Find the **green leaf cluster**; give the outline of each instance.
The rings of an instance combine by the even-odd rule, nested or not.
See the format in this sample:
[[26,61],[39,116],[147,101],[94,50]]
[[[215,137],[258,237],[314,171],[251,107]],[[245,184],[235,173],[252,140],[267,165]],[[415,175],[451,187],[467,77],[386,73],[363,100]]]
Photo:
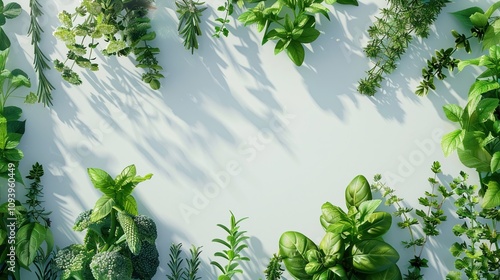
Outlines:
[[475,169],[480,172],[481,184],[481,192],[483,196],[482,207],[489,208],[500,206],[500,195],[493,186],[490,190],[489,185],[499,182],[500,174],[500,94],[498,80],[500,76],[500,45],[490,47],[489,54],[475,59],[461,61],[458,66],[460,70],[469,65],[485,67],[485,71],[479,75],[469,90],[467,105],[463,108],[454,104],[448,104],[443,107],[446,117],[451,121],[459,124],[460,128],[445,135],[440,144],[446,156],[457,150],[460,161],[466,166]]
[[329,8],[322,3],[331,4],[336,2],[343,4],[358,5],[357,0],[338,1],[332,0],[307,0],[303,1],[291,0],[280,0],[270,3],[267,1],[261,1],[254,7],[250,8],[239,16],[238,20],[245,25],[256,25],[259,32],[264,31],[262,45],[271,40],[277,41],[274,51],[275,54],[285,51],[294,64],[298,66],[303,64],[305,57],[305,53],[304,44],[312,43],[319,37],[320,31],[316,29],[316,15],[321,14],[329,20]]
[[[30,270],[31,263],[43,263],[48,262],[54,247],[54,240],[50,226],[49,213],[42,207],[43,187],[40,179],[43,174],[43,167],[37,163],[32,168],[30,175],[26,178],[32,180],[26,198],[24,205],[19,201],[9,197],[7,201],[0,206],[0,252],[0,263],[3,264],[0,270],[0,275],[2,279],[7,279],[7,275],[11,275],[15,279],[20,279],[20,268]],[[17,229],[13,239],[10,234],[12,228],[8,227],[12,222],[14,217]],[[14,249],[15,253],[15,260],[13,261],[6,255]],[[15,272],[10,274],[7,270],[7,263],[9,267],[15,267]],[[51,273],[51,269],[46,267],[47,273]],[[40,267],[36,266],[39,272]]]
[[460,60],[452,56],[459,50],[464,50],[470,54],[472,50],[471,40],[474,39],[483,51],[488,49],[496,45],[500,44],[500,18],[493,15],[500,8],[500,2],[496,2],[486,11],[479,7],[474,6],[452,13],[460,24],[470,31],[467,35],[453,30],[451,32],[455,40],[453,47],[436,51],[436,55],[427,61],[427,67],[422,70],[422,75],[423,79],[418,87],[416,91],[416,95],[426,95],[431,90],[435,90],[434,78],[437,77],[440,81],[448,77],[442,72],[446,68],[451,72],[459,67],[460,72],[464,65],[459,66]]
[[[56,263],[63,276],[62,279],[71,279],[77,275],[81,275],[76,279],[150,279],[154,276],[159,265],[158,252],[155,245],[157,234],[156,225],[152,219],[143,215],[139,215],[137,202],[131,194],[138,184],[151,178],[152,174],[144,176],[137,176],[135,165],[129,165],[120,174],[113,179],[108,173],[101,169],[95,168],[88,168],[88,174],[92,183],[96,189],[100,190],[103,194],[97,201],[93,209],[85,211],[78,216],[73,227],[74,231],[86,231],[83,245],[74,244],[62,249],[68,251],[73,255],[83,255],[77,259],[78,265],[67,264],[64,260],[65,254],[61,253],[56,256]],[[123,269],[111,270],[105,266],[101,259],[111,259],[110,264],[124,265]],[[106,278],[106,270],[111,274]],[[130,262],[130,269],[125,268]],[[78,252],[74,252],[73,248],[77,248]]]
[[243,261],[250,261],[250,259],[241,254],[248,246],[246,240],[250,238],[246,235],[246,231],[240,231],[240,223],[248,218],[236,219],[233,213],[231,211],[230,222],[229,226],[221,224],[217,224],[218,227],[222,229],[228,234],[225,240],[218,238],[213,239],[212,242],[223,245],[226,249],[216,252],[214,256],[224,259],[228,262],[224,265],[216,261],[211,261],[211,265],[215,266],[222,274],[218,276],[217,280],[230,280],[236,274],[241,274],[244,272],[239,267]]
[[0,0],[0,51],[4,51],[11,47],[11,43],[9,38],[1,26],[5,25],[7,19],[11,19],[15,18],[21,14],[22,9],[20,5],[18,3],[14,2],[9,3],[5,5],[4,6],[3,0]]
[[424,279],[422,268],[428,267],[428,260],[423,255],[424,251],[424,247],[432,236],[436,236],[441,233],[438,228],[447,218],[442,208],[445,201],[454,194],[442,184],[437,181],[437,175],[442,174],[440,162],[434,162],[431,167],[431,170],[435,175],[427,179],[431,186],[431,191],[425,191],[423,196],[418,198],[419,203],[422,207],[418,209],[409,208],[403,206],[403,199],[397,196],[394,190],[381,181],[381,175],[375,176],[375,183],[371,186],[372,190],[380,192],[385,199],[385,204],[394,206],[397,210],[392,214],[402,220],[396,224],[401,229],[408,230],[410,236],[409,240],[402,241],[404,247],[413,249],[414,258],[409,261],[409,268],[406,275],[404,273],[404,279]]
[[131,0],[127,1],[99,0],[94,1],[82,0],[73,14],[63,10],[58,17],[61,23],[54,32],[54,36],[66,44],[68,51],[65,61],[54,60],[55,69],[61,72],[63,79],[72,84],[77,85],[82,83],[78,74],[73,69],[74,65],[93,71],[97,71],[99,67],[95,60],[94,53],[100,43],[108,43],[102,51],[104,55],[128,56],[133,53],[137,62],[136,67],[146,69],[142,76],[142,80],[156,90],[160,88],[160,79],[164,77],[160,72],[163,68],[158,63],[156,57],[161,49],[150,46],[150,42],[154,40],[156,36],[155,32],[150,31],[151,27],[150,19],[147,17],[148,11],[151,7],[152,0]]
[[370,40],[364,50],[367,56],[374,61],[375,65],[371,69],[367,71],[367,76],[359,81],[358,86],[358,90],[361,94],[372,96],[377,92],[386,76],[391,73],[397,68],[397,64],[401,57],[406,51],[413,38],[414,35],[425,39],[429,34],[430,27],[445,6],[450,0],[435,0],[431,1],[413,0],[404,1],[398,0],[388,0],[388,7],[385,7],[380,10],[380,16],[376,18],[375,23],[369,27],[368,32]]
[[283,233],[279,242],[279,255],[289,273],[296,279],[304,280],[315,279],[335,280],[340,279],[378,279],[391,280],[403,279],[396,263],[399,259],[399,254],[391,245],[382,240],[382,236],[391,228],[392,216],[388,212],[376,211],[382,200],[373,199],[369,183],[363,175],[357,175],[347,187],[345,193],[347,213],[341,208],[328,202],[323,205],[320,220],[326,234],[318,245],[300,232],[290,231]]
[[[456,198],[455,202],[456,212],[461,223],[455,225],[452,229],[454,235],[460,238],[454,243],[450,249],[451,254],[455,257],[455,265],[456,271],[452,271],[448,274],[446,279],[455,280],[462,279],[463,273],[469,279],[498,279],[500,276],[500,249],[498,235],[498,221],[500,221],[500,213],[497,208],[484,208],[479,205],[480,198],[478,186],[467,184],[468,175],[462,171],[460,176],[454,179],[450,185],[454,193]],[[498,182],[490,183],[497,194],[499,191]]]

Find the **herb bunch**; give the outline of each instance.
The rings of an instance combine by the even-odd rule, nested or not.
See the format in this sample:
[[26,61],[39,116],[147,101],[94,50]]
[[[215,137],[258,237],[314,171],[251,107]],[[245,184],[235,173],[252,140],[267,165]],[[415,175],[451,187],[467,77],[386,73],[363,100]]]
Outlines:
[[368,33],[370,40],[364,50],[367,56],[374,61],[375,65],[371,69],[367,71],[367,76],[359,81],[358,90],[361,94],[373,96],[381,86],[384,76],[390,74],[397,68],[397,64],[402,55],[405,53],[414,35],[425,38],[429,35],[429,29],[443,8],[450,0],[433,0],[429,1],[415,0],[402,1],[402,0],[388,0],[388,7],[380,10],[381,16],[376,19],[374,24],[368,29]]
[[431,90],[435,90],[434,78],[438,78],[439,80],[443,80],[448,77],[443,73],[446,68],[450,73],[457,68],[460,61],[452,56],[459,50],[465,50],[466,53],[471,53],[472,49],[471,39],[475,39],[476,43],[482,50],[486,50],[495,45],[497,45],[500,39],[500,32],[497,27],[500,25],[500,19],[492,14],[500,7],[500,1],[490,7],[487,11],[483,11],[480,7],[472,7],[462,10],[453,13],[457,20],[470,31],[468,34],[460,33],[455,30],[450,31],[455,39],[454,43],[454,47],[438,50],[435,55],[428,60],[426,68],[422,69],[422,80],[416,90],[416,94],[420,96],[426,95]]
[[279,255],[275,254],[274,254],[272,258],[270,258],[269,264],[264,272],[265,274],[266,280],[277,280],[281,279],[282,275],[285,270],[282,268],[281,264],[283,260],[282,259]]
[[45,54],[44,54],[39,45],[42,33],[44,32],[39,23],[38,18],[43,15],[42,8],[38,0],[30,0],[30,25],[28,31],[28,35],[31,35],[31,43],[34,48],[34,69],[38,76],[38,85],[36,94],[31,94],[27,96],[26,101],[28,103],[40,102],[47,106],[52,105],[52,92],[55,88],[48,79],[45,74],[45,71],[50,69],[48,62],[49,60]]
[[177,11],[179,18],[179,22],[178,29],[179,33],[184,39],[184,45],[186,49],[190,49],[193,55],[194,49],[198,49],[199,46],[197,37],[202,35],[200,25],[202,13],[207,7],[198,7],[204,4],[203,2],[197,2],[193,0],[180,0],[176,1]]
[[104,0],[82,0],[73,14],[63,10],[58,17],[62,25],[55,30],[54,36],[65,43],[68,51],[65,61],[54,60],[55,67],[61,74],[64,80],[77,86],[82,83],[80,77],[73,69],[75,65],[93,71],[97,71],[99,67],[95,60],[94,53],[101,42],[107,43],[106,47],[101,52],[107,56],[115,55],[122,56],[135,55],[136,67],[146,69],[140,78],[153,89],[159,89],[161,85],[159,79],[165,77],[159,72],[163,69],[158,63],[156,56],[160,52],[159,48],[151,47],[150,42],[156,38],[156,32],[150,31],[151,27],[150,20],[147,16],[153,0],[132,0],[126,1]]
[[[394,190],[381,181],[381,175],[376,175],[371,189],[379,191],[386,200],[384,204],[393,206],[397,209],[393,214],[403,220],[397,224],[400,229],[407,229],[411,239],[402,242],[405,248],[413,248],[414,259],[409,260],[409,268],[406,275],[404,273],[404,279],[411,280],[424,279],[422,268],[428,267],[428,260],[423,256],[424,248],[431,237],[440,235],[438,227],[442,222],[446,221],[447,217],[442,209],[443,204],[445,200],[453,195],[453,192],[448,191],[446,187],[437,181],[437,175],[441,173],[441,166],[439,162],[434,162],[430,169],[434,173],[433,177],[428,178],[428,181],[431,185],[431,191],[425,191],[425,196],[419,197],[418,202],[424,208],[418,209],[404,207],[402,204],[403,199],[397,196]],[[420,227],[423,236],[419,237],[415,227]]]
[[[170,249],[168,266],[170,270],[170,274],[167,274],[167,278],[170,280],[197,280],[201,278],[198,275],[199,268],[201,264],[200,257],[201,251],[201,247],[197,247],[193,246],[190,249],[190,258],[185,258],[185,259],[181,257],[181,252],[182,242],[177,244],[171,244]],[[186,261],[186,266],[183,265],[184,260]]]
[[453,227],[453,233],[462,240],[454,243],[450,249],[450,251],[455,258],[455,267],[458,271],[452,271],[447,275],[447,279],[454,280],[458,280],[462,279],[462,274],[466,275],[468,279],[500,279],[500,242],[498,239],[500,216],[500,212],[498,208],[483,208],[479,205],[480,197],[478,193],[479,189],[478,186],[467,184],[468,175],[462,171],[459,176],[450,185],[456,197],[455,204],[457,208],[456,213],[463,223],[457,224]]
[[[238,20],[245,25],[256,25],[258,32],[264,31],[262,45],[271,40],[277,41],[274,51],[275,55],[285,50],[290,59],[298,66],[302,65],[305,57],[305,53],[304,44],[312,43],[319,37],[320,31],[316,29],[316,14],[320,14],[324,16],[329,20],[329,9],[322,2],[330,5],[338,1],[330,0],[320,1],[307,0],[303,1],[284,0],[282,1],[272,1],[270,4],[265,1],[261,1],[254,7],[249,9],[239,16]],[[346,0],[337,2],[341,4],[358,5],[357,0]]]
[[217,224],[218,227],[222,229],[228,234],[225,240],[218,238],[213,239],[212,242],[223,245],[225,249],[214,254],[214,256],[227,260],[227,264],[224,265],[216,261],[212,261],[209,263],[219,269],[222,275],[218,276],[218,280],[230,280],[235,274],[242,273],[244,271],[238,268],[243,261],[250,261],[249,257],[242,256],[241,254],[248,246],[246,242],[249,237],[245,235],[247,231],[240,231],[240,223],[248,218],[236,219],[233,213],[231,211],[230,222],[229,226],[221,224]]

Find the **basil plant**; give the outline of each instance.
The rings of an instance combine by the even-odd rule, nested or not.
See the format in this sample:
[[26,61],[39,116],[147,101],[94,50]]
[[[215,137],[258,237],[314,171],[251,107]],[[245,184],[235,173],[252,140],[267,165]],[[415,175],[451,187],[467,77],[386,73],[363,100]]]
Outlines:
[[381,280],[395,280],[402,279],[401,273],[396,263],[399,259],[399,254],[391,245],[383,241],[382,236],[390,229],[392,222],[392,215],[386,212],[376,211],[382,200],[373,199],[369,183],[364,176],[359,175],[353,179],[347,187],[345,193],[346,204],[348,211],[346,212],[339,207],[327,202],[322,207],[321,223],[326,232],[323,238],[318,245],[301,233],[293,231],[284,232],[279,241],[279,254],[288,272],[296,279],[305,280],[309,279],[318,280],[356,279]]

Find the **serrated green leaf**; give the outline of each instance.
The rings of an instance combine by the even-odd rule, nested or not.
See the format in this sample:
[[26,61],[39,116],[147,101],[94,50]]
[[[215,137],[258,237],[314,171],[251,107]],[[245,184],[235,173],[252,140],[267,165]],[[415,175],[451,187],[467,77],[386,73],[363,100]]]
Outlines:
[[499,206],[500,206],[500,186],[498,182],[494,181],[491,181],[487,183],[488,187],[484,195],[482,204],[480,205],[484,208],[493,208]]
[[96,222],[104,218],[110,214],[113,209],[113,206],[115,206],[115,201],[114,199],[107,196],[102,196],[96,203],[93,209],[91,216],[91,222]]
[[470,87],[469,94],[469,99],[472,99],[477,97],[484,93],[500,88],[500,84],[496,81],[478,80]]
[[463,112],[463,108],[455,104],[448,104],[444,106],[443,105],[443,109],[445,114],[448,119],[449,120],[453,122],[460,122]]
[[443,136],[443,137],[441,141],[441,147],[443,151],[445,156],[448,156],[457,149],[462,142],[465,135],[465,130],[459,129],[458,129]]
[[108,173],[101,169],[95,168],[88,168],[88,174],[92,183],[94,187],[100,190],[104,193],[109,193],[109,189],[110,190],[114,189],[115,185],[115,181],[113,179]]

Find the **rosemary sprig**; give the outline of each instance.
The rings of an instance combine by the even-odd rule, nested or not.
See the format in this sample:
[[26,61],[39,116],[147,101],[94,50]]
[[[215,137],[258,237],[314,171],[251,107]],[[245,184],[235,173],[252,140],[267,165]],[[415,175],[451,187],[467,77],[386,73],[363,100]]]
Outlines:
[[[37,101],[42,103],[46,106],[52,105],[52,92],[55,88],[50,82],[46,76],[44,71],[50,69],[48,62],[49,60],[40,48],[39,44],[41,40],[41,33],[44,32],[40,25],[38,21],[38,17],[43,15],[42,7],[37,0],[30,0],[30,25],[28,31],[28,35],[31,36],[31,43],[34,47],[34,69],[38,76],[38,83],[36,95],[37,97]],[[29,95],[26,100],[28,103],[30,102]]]
[[406,51],[412,39],[414,34],[419,37],[426,38],[429,34],[429,28],[449,0],[432,0],[428,1],[416,0],[388,0],[388,7],[381,9],[381,15],[369,29],[367,34],[372,38],[364,50],[368,57],[375,61],[375,65],[367,72],[367,77],[359,80],[358,91],[363,94],[371,96],[375,94],[380,87],[385,75],[392,73],[397,67],[397,63],[401,57]]
[[202,13],[207,7],[198,8],[205,2],[196,2],[192,0],[179,0],[181,1],[176,1],[177,11],[179,15],[179,22],[178,29],[179,33],[184,39],[184,45],[187,49],[191,49],[192,54],[194,53],[194,49],[198,49],[199,44],[198,43],[197,36],[201,36],[202,32],[200,26],[201,19]]

